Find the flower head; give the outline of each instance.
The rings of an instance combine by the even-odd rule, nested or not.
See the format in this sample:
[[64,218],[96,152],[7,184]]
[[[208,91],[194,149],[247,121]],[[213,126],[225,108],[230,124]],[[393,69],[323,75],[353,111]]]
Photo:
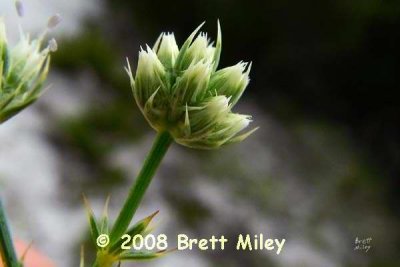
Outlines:
[[[47,76],[50,62],[50,52],[56,49],[57,45],[54,39],[49,42],[48,46],[42,49],[42,42],[48,29],[39,38],[31,39],[29,35],[21,32],[19,42],[13,47],[9,45],[7,40],[4,20],[0,17],[0,123],[4,122],[35,101],[41,94],[44,82]],[[17,1],[16,6],[19,14],[23,15],[21,2]],[[55,26],[55,22],[58,18],[58,14],[57,17],[52,17],[48,20],[52,27]]]
[[251,122],[251,116],[233,113],[232,108],[239,100],[249,82],[249,73],[252,65],[241,61],[233,66],[217,70],[220,56],[222,43],[220,26],[218,22],[218,36],[215,45],[209,41],[206,33],[198,33],[203,24],[196,29],[179,49],[173,33],[162,33],[153,48],[147,47],[139,52],[139,58],[135,78],[128,63],[127,71],[130,78],[135,100],[147,120],[156,131],[168,131],[177,143],[190,147],[205,149],[217,148],[224,144],[241,141],[251,134],[256,129],[240,134]]

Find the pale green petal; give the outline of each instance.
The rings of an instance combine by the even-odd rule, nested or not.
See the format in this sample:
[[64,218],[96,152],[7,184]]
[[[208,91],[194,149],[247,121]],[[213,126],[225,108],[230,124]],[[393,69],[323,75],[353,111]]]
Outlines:
[[199,62],[198,64],[192,65],[184,72],[182,76],[178,78],[175,85],[172,90],[172,95],[174,99],[179,102],[173,102],[180,105],[185,104],[194,105],[203,99],[207,92],[208,84],[210,79],[211,71],[211,66],[205,63]]
[[139,53],[139,58],[134,85],[134,94],[138,103],[143,107],[146,102],[155,91],[160,88],[163,93],[167,95],[168,87],[165,69],[160,61],[157,56],[151,48],[147,47],[147,51],[142,49]]
[[190,120],[192,135],[199,135],[203,134],[214,127],[219,121],[224,119],[230,111],[229,99],[224,96],[217,96],[211,98],[202,105],[202,109],[189,112]]
[[193,42],[187,50],[183,57],[182,62],[180,66],[180,70],[185,70],[191,65],[197,64],[199,62],[203,62],[212,65],[214,61],[215,49],[212,45],[209,44],[209,40],[206,33],[201,32]]
[[210,82],[209,89],[211,92],[215,92],[219,95],[224,95],[231,98],[231,102],[233,105],[237,103],[243,93],[249,82],[249,72],[251,68],[251,63],[248,67],[247,63],[241,62],[236,65],[219,70],[212,75]]
[[196,28],[187,39],[180,50],[175,64],[175,68],[177,72],[184,70],[183,63],[186,59],[187,51],[192,43],[193,39],[205,22],[204,22]]
[[167,33],[162,35],[160,45],[157,51],[157,55],[159,59],[165,67],[166,68],[171,70],[174,65],[177,57],[179,53],[179,49],[176,43],[176,41],[173,33]]
[[238,114],[229,113],[215,120],[211,123],[209,123],[210,127],[208,127],[206,131],[199,131],[196,133],[192,133],[189,138],[180,138],[176,141],[179,143],[193,148],[204,149],[212,149],[217,148],[227,143],[235,142],[235,139],[239,139],[244,140],[249,134],[245,136],[240,137],[236,137],[241,131],[248,127],[248,126],[251,121],[250,116]]

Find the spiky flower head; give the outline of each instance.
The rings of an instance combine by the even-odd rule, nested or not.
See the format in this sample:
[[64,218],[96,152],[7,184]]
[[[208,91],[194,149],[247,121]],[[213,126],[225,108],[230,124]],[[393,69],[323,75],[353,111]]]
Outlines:
[[[48,46],[42,49],[42,43],[48,29],[38,38],[32,40],[29,35],[20,30],[20,41],[14,46],[9,45],[6,35],[5,25],[3,20],[0,16],[0,123],[4,122],[35,101],[42,93],[43,85],[48,73],[50,60],[50,52],[56,49],[57,45],[54,39],[49,42]],[[22,4],[18,0],[16,3],[18,14],[22,16]],[[59,14],[50,18],[49,22],[54,26],[55,20],[59,19]]]
[[179,50],[173,33],[162,33],[153,48],[147,47],[139,52],[139,58],[135,78],[128,63],[127,71],[131,81],[134,97],[139,107],[151,126],[158,132],[168,131],[177,143],[190,147],[204,149],[217,148],[224,144],[241,141],[251,134],[255,129],[245,133],[240,133],[251,123],[251,116],[233,113],[232,108],[238,102],[249,82],[249,75],[251,64],[240,62],[236,65],[217,70],[220,58],[222,41],[220,26],[218,22],[218,36],[215,45],[209,41],[206,33],[198,33],[204,22],[189,36]]

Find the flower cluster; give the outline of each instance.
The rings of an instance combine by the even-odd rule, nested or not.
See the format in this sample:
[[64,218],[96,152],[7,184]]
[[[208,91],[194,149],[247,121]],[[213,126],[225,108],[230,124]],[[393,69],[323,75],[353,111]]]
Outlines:
[[218,36],[215,45],[209,41],[206,33],[198,33],[203,24],[198,27],[188,38],[179,50],[173,33],[162,33],[153,48],[147,46],[146,50],[141,49],[135,78],[128,63],[127,71],[130,78],[135,100],[145,117],[153,128],[159,132],[168,131],[177,143],[193,148],[208,149],[217,148],[224,144],[241,141],[251,134],[255,129],[243,134],[239,133],[248,126],[251,121],[251,116],[233,113],[232,109],[243,93],[249,82],[249,75],[251,64],[241,62],[236,65],[217,70],[221,52],[222,43],[220,26],[218,22]]
[[[36,39],[32,39],[26,34],[21,31],[19,42],[15,46],[11,47],[8,43],[6,34],[5,25],[3,20],[0,16],[0,123],[4,122],[35,101],[40,95],[42,91],[44,82],[47,76],[50,62],[50,52],[57,49],[57,45],[54,39],[50,40],[47,47],[42,49],[42,43],[45,36],[45,33]],[[54,16],[49,19],[48,29],[54,27],[60,20],[59,16]],[[19,14],[22,14],[22,8],[17,8]]]

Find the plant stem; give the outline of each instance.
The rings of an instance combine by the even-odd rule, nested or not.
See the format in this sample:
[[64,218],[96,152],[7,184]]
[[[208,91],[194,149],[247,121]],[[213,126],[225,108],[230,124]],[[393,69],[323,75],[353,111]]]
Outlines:
[[158,133],[151,150],[148,155],[140,172],[133,186],[131,189],[122,209],[121,210],[115,223],[112,229],[110,236],[110,244],[121,238],[120,237],[124,234],[130,223],[155,173],[161,162],[169,147],[172,142],[172,138],[168,132],[162,132]]
[[19,263],[16,255],[11,236],[8,225],[6,216],[3,205],[2,204],[1,197],[0,200],[0,247],[1,257],[5,265],[5,267],[15,267],[19,266]]

